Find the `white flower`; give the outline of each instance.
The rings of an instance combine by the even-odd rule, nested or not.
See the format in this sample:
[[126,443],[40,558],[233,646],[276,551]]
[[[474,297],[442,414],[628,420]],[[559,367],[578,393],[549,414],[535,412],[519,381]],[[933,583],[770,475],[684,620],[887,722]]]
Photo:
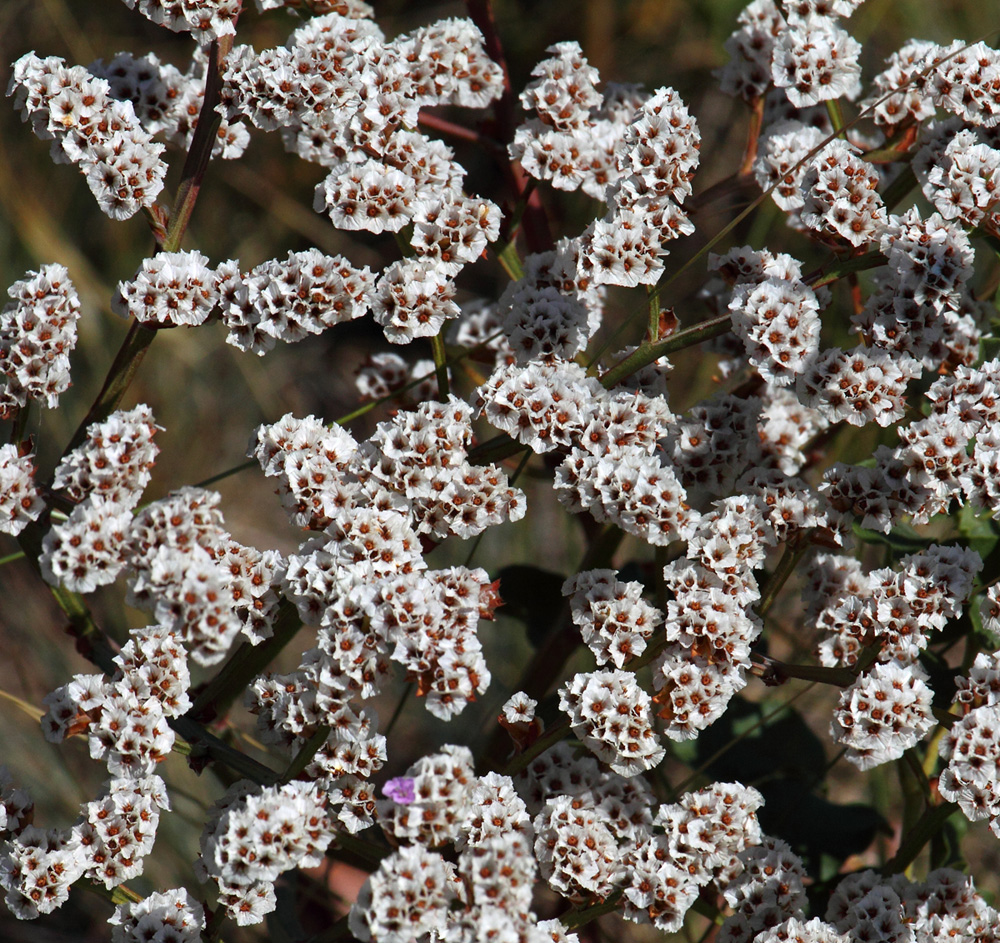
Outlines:
[[20,456],[16,445],[9,443],[0,446],[0,532],[16,536],[33,520],[37,520],[45,506],[34,484],[35,469],[31,454]]
[[787,28],[780,32],[775,45],[772,64],[772,76],[776,86],[784,88],[790,102],[799,108],[842,97],[854,100],[860,92],[860,61],[861,45],[829,17],[810,12],[805,17],[795,16],[789,17]]
[[560,709],[568,714],[574,731],[595,755],[620,775],[629,777],[658,765],[665,753],[653,728],[650,713],[650,699],[631,673],[618,670],[578,674],[560,689]]
[[132,9],[138,6],[139,11],[154,23],[161,25],[175,32],[190,32],[199,43],[206,44],[222,36],[234,34],[236,21],[241,9],[241,0],[125,0],[127,6]]
[[59,397],[70,385],[69,355],[76,346],[80,301],[65,266],[50,264],[14,283],[6,291],[11,300],[0,312],[0,368],[7,379],[0,393],[0,415],[6,416],[14,409],[25,406],[29,399],[44,402],[50,409],[58,405]]
[[0,886],[6,891],[5,902],[15,917],[22,920],[35,919],[41,914],[50,913],[67,901],[71,885],[82,876],[86,865],[84,852],[74,831],[45,830],[29,825],[17,836],[5,842],[0,858]]
[[125,317],[132,317],[141,323],[160,326],[199,325],[206,321],[218,302],[218,292],[214,270],[208,267],[208,258],[198,251],[183,251],[158,254],[144,260],[135,278],[127,282],[120,282],[112,305],[115,311]]
[[346,230],[365,230],[372,233],[397,232],[411,221],[418,207],[414,184],[406,174],[377,160],[370,159],[365,162],[344,164],[335,167],[315,192],[314,209],[318,212],[328,212],[335,227]]
[[208,874],[219,882],[222,889],[232,885],[244,886],[272,882],[281,874],[296,867],[316,867],[323,861],[323,854],[334,837],[331,824],[324,810],[324,799],[315,784],[297,780],[281,786],[257,787],[248,792],[242,786],[227,800],[223,800],[221,815],[209,821],[201,838],[202,861]]
[[205,928],[205,916],[203,906],[184,888],[149,894],[140,902],[120,904],[108,921],[115,928],[112,932],[112,943],[168,943],[198,943]]
[[387,339],[392,343],[407,344],[416,338],[436,335],[446,320],[458,317],[461,312],[454,300],[455,286],[446,270],[442,270],[433,260],[409,259],[394,263],[385,269],[377,282],[372,307],[374,318],[383,328]]
[[917,666],[889,663],[876,665],[841,693],[830,732],[834,739],[847,747],[847,759],[863,770],[897,759],[918,742],[936,724],[931,709],[932,691],[921,676]]

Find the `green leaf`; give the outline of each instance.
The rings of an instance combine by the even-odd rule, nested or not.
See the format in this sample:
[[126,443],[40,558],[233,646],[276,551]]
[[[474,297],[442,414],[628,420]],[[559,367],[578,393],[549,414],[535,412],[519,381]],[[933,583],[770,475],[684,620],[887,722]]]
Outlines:
[[913,529],[905,525],[898,525],[888,534],[863,528],[854,522],[853,527],[854,536],[865,543],[890,547],[894,557],[925,551],[934,540],[922,537]]
[[773,701],[751,703],[738,696],[731,701],[727,713],[697,738],[697,761],[700,766],[726,747],[724,752],[706,766],[706,774],[719,781],[737,780],[749,784],[777,775],[785,775],[806,781],[808,789],[817,782],[825,764],[825,752],[823,744],[794,709],[788,709],[764,724],[763,718],[778,705]]
[[266,921],[270,943],[292,943],[304,939],[306,935],[299,921],[297,907],[295,886],[289,876],[275,884],[276,909],[266,916]]
[[833,803],[815,794],[804,791],[801,784],[787,778],[763,784],[759,787],[765,798],[765,806],[757,813],[762,829],[768,834],[783,838],[800,854],[811,873],[821,869],[824,858],[831,857],[842,862],[852,855],[861,853],[872,843],[878,831],[891,836],[892,830],[881,814],[873,807],[859,803],[842,805]]
[[879,830],[889,830],[885,821],[875,808],[862,804],[836,805],[814,793],[821,785],[827,766],[825,746],[796,710],[788,708],[772,719],[764,720],[775,709],[775,703],[752,704],[737,696],[724,716],[697,738],[699,765],[706,764],[707,777],[720,781],[737,780],[760,789],[766,803],[758,814],[763,831],[786,840],[801,857],[814,878],[831,869],[830,859],[835,859],[837,868],[846,858],[867,848]]
[[980,365],[984,363],[1000,357],[1000,337],[985,337],[980,340],[979,353],[977,363]]
[[529,642],[536,648],[555,626],[565,601],[561,589],[565,579],[563,575],[534,566],[515,564],[503,568],[499,573],[499,592],[504,605],[497,610],[500,614],[511,616],[525,623]]
[[961,842],[970,824],[966,817],[956,815],[948,819],[938,833],[932,838],[930,848],[930,869],[945,868],[953,868],[960,871],[967,871],[967,865],[961,850]]
[[995,521],[985,513],[978,512],[966,503],[960,510],[958,516],[958,531],[967,547],[977,552],[984,561],[988,559],[1000,541],[1000,534]]

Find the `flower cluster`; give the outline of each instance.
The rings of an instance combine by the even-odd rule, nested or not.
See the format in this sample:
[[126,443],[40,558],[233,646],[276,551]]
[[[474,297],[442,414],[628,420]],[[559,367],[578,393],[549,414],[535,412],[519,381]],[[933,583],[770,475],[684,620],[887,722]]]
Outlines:
[[417,337],[435,336],[440,332],[444,322],[459,317],[460,309],[454,300],[456,285],[432,259],[425,261],[419,257],[394,263],[383,271],[376,284],[372,307],[374,319],[383,329],[388,340],[397,344],[407,344]]
[[549,57],[536,65],[532,72],[533,77],[519,97],[523,108],[536,114],[517,129],[510,148],[511,156],[520,162],[527,173],[540,180],[550,181],[554,187],[564,190],[582,189],[596,199],[604,199],[605,189],[619,176],[613,157],[615,146],[632,114],[644,96],[611,85],[603,95],[597,90],[600,74],[587,62],[578,43],[564,42],[548,47]]
[[854,247],[865,245],[879,236],[886,222],[886,210],[877,189],[880,179],[877,173],[857,155],[857,149],[845,142],[833,141],[823,149],[821,158],[802,178],[803,205],[800,212],[802,223],[810,229],[830,237],[843,239]]
[[122,316],[134,318],[141,323],[158,327],[195,326],[205,322],[218,302],[218,290],[214,271],[207,266],[208,259],[198,251],[187,252],[161,253],[143,260],[140,271],[132,281],[119,283],[114,309]]
[[843,421],[858,427],[873,422],[881,426],[888,426],[902,418],[905,406],[905,392],[907,383],[921,374],[921,366],[908,356],[894,357],[881,350],[859,347],[845,353],[837,348],[826,350],[819,354],[797,381],[797,393],[806,405],[818,410],[831,421]]
[[900,757],[928,733],[935,723],[931,710],[932,690],[913,666],[892,662],[876,665],[849,687],[843,690],[834,717],[831,733],[836,741],[847,747],[846,758],[861,769],[868,769]]
[[724,896],[734,912],[725,922],[719,932],[719,938],[727,943],[747,943],[761,938],[758,934],[787,920],[795,920],[803,917],[806,900],[804,885],[805,870],[802,862],[785,841],[766,837],[760,844],[748,848],[737,855],[744,871],[724,889]]
[[891,215],[880,239],[880,248],[890,262],[886,272],[879,277],[876,290],[870,295],[862,312],[851,320],[873,345],[898,355],[907,355],[921,361],[926,369],[941,370],[945,365],[970,364],[976,357],[981,333],[978,305],[970,292],[968,283],[972,273],[973,251],[966,232],[937,213],[923,219],[917,209],[913,208],[901,216]]
[[132,513],[151,477],[151,471],[158,449],[152,440],[158,428],[148,407],[141,405],[129,411],[117,411],[105,421],[87,426],[85,441],[66,455],[56,468],[53,487],[63,490],[76,505],[65,522],[52,526],[44,538],[40,563],[43,577],[54,586],[61,585],[78,592],[91,592],[98,586],[113,583],[126,564],[128,553],[127,538],[132,521]]
[[363,316],[372,306],[374,279],[368,267],[357,268],[341,256],[327,256],[314,249],[290,253],[285,260],[267,260],[245,274],[240,273],[235,263],[223,263],[217,270],[222,320],[229,331],[227,343],[262,356],[280,340],[291,344],[321,332],[334,325]]
[[190,32],[202,44],[235,33],[235,23],[241,9],[240,0],[125,0],[127,7],[136,8],[154,23],[176,32]]
[[972,821],[989,818],[991,829],[1000,837],[1000,782],[995,764],[990,758],[996,755],[1000,733],[1000,708],[987,704],[970,711],[950,729],[940,745],[940,754],[947,764],[939,779],[939,790],[946,799],[957,802],[965,815]]
[[85,804],[82,810],[82,823],[75,828],[85,866],[83,877],[103,883],[108,890],[143,873],[145,859],[153,850],[161,809],[170,809],[163,781],[157,775],[139,779],[112,779],[106,795]]
[[643,585],[637,582],[624,583],[617,580],[613,570],[594,570],[579,573],[563,585],[563,595],[571,595],[573,621],[579,627],[584,642],[594,653],[599,665],[612,661],[617,669],[623,668],[628,661],[642,654],[650,637],[663,621],[663,616],[657,609],[642,599]]
[[755,284],[743,282],[736,287],[729,305],[734,331],[745,343],[749,360],[767,382],[781,386],[792,384],[797,374],[802,374],[818,354],[820,321],[818,314],[819,303],[815,293],[799,279],[767,278]]
[[52,912],[68,901],[70,886],[83,875],[86,865],[79,839],[71,830],[42,829],[30,824],[16,836],[5,842],[0,857],[0,885],[6,892],[4,900],[7,907],[18,919],[28,920]]
[[[865,134],[843,105],[862,98],[860,46],[841,25],[862,0],[752,0],[740,16],[721,85],[754,107],[740,172],[691,199],[703,145],[699,123],[676,90],[605,84],[574,41],[549,46],[520,96],[511,85],[488,4],[470,4],[472,19],[446,18],[389,39],[365,0],[257,1],[261,11],[290,5],[303,16],[283,47],[229,46],[242,10],[239,0],[126,0],[153,22],[213,44],[181,69],[127,52],[85,68],[29,53],[14,63],[9,95],[58,162],[78,164],[106,215],[123,220],[145,209],[160,249],[118,285],[111,307],[132,324],[86,424],[49,468],[28,411],[33,400],[53,408],[67,388],[80,304],[65,268],[51,264],[15,283],[0,317],[0,416],[13,420],[10,441],[0,447],[0,531],[17,536],[66,611],[79,647],[105,673],[76,675],[46,697],[41,729],[52,743],[81,735],[112,777],[65,828],[35,828],[31,799],[0,769],[0,884],[16,917],[31,918],[59,907],[78,878],[113,889],[141,875],[169,800],[161,766],[183,734],[192,766],[232,766],[228,790],[208,811],[193,875],[218,891],[214,912],[181,888],[120,905],[111,920],[115,943],[189,943],[227,918],[248,927],[277,909],[280,876],[353,850],[373,868],[344,923],[365,943],[577,942],[558,920],[539,920],[554,894],[574,906],[573,921],[612,911],[662,933],[679,933],[693,908],[713,908],[719,943],[992,940],[998,916],[958,871],[934,871],[922,882],[866,871],[806,887],[819,855],[762,832],[757,813],[781,773],[682,792],[646,774],[661,764],[691,761],[695,739],[724,715],[754,673],[768,684],[810,678],[839,688],[829,734],[860,771],[916,755],[938,795],[1000,835],[1000,651],[979,650],[1000,625],[995,515],[1000,509],[1000,359],[993,359],[995,317],[969,231],[991,240],[1000,229],[1000,54],[986,46],[911,41],[892,56],[859,105],[876,129]],[[355,386],[374,412],[364,433],[293,411],[255,428],[248,449],[300,536],[288,554],[242,544],[227,531],[219,493],[189,484],[142,505],[163,438],[148,406],[116,409],[143,342],[162,329],[220,322],[232,347],[259,355],[372,313],[354,337],[377,332],[398,348],[429,337],[434,360],[364,351]],[[312,207],[337,229],[337,256],[306,246],[249,266],[178,248],[209,157],[241,156],[252,128],[278,133],[287,151],[319,166]],[[747,182],[769,192],[815,272],[789,253],[739,246],[708,256],[708,282],[697,295],[711,319],[688,325],[661,304],[668,242],[691,234],[720,196]],[[497,575],[472,562],[479,536],[526,515],[527,494],[512,483],[528,462],[587,540],[582,570],[563,574],[514,563]],[[487,705],[482,751],[457,743],[401,751],[373,709],[406,683],[438,724],[454,720],[489,690],[495,674],[507,684]],[[151,617],[118,647],[78,598],[122,577],[123,602]],[[508,640],[487,627],[509,590],[508,612],[523,607],[531,662],[516,681],[487,657]],[[242,687],[264,761],[204,728],[229,712]],[[546,186],[598,201],[571,232],[550,232]],[[508,195],[472,193],[482,162],[458,164],[479,147],[502,160]],[[646,332],[617,342],[618,289],[640,289]],[[160,206],[166,144],[188,150],[178,205]],[[696,376],[675,355],[709,339],[710,369]],[[201,668],[221,663],[241,635],[243,647],[194,694],[188,657]],[[972,646],[950,677],[939,660],[960,639]],[[487,287],[493,262],[511,277],[501,291]],[[778,631],[784,620],[805,624],[803,641]],[[574,640],[584,642],[591,665],[570,662]],[[463,129],[461,108],[492,110]],[[456,150],[425,135],[427,128],[453,134]],[[366,246],[366,266],[351,261],[353,239]],[[932,208],[906,207],[917,186]],[[294,654],[275,656],[300,629]],[[810,646],[819,665],[794,663]]]
[[45,507],[34,482],[35,468],[31,455],[18,455],[18,446],[8,443],[0,447],[0,532],[16,536],[27,526],[30,521],[37,520]]
[[131,410],[114,412],[107,420],[87,427],[85,441],[66,455],[55,469],[53,487],[64,491],[71,500],[80,502],[90,497],[131,510],[137,505],[145,488],[151,479],[151,470],[159,450],[152,439],[161,427],[156,425],[149,406],[140,405]]
[[279,600],[270,589],[281,573],[281,559],[277,553],[242,547],[225,532],[217,493],[188,486],[167,497],[146,506],[131,523],[125,554],[130,568],[129,604],[153,613],[155,620],[171,627],[184,642],[194,660],[204,665],[221,661],[240,630],[259,640],[270,635]]
[[242,901],[256,902],[269,895],[273,902],[273,889],[266,890],[284,872],[299,866],[318,866],[322,861],[323,853],[333,838],[331,824],[324,810],[324,800],[315,784],[298,781],[275,787],[257,788],[242,780],[234,786],[214,808],[201,839],[201,855],[199,862],[204,874],[218,882],[222,895],[231,895],[238,903],[227,899],[227,907],[238,923],[258,922],[264,905],[253,903],[254,919],[249,920]]
[[911,668],[930,640],[930,633],[941,629],[960,613],[983,562],[975,551],[932,545],[923,553],[902,557],[900,570],[885,568],[866,573],[841,558],[824,557],[820,562],[826,573],[826,585],[817,587],[818,610],[817,625],[828,634],[819,644],[820,661],[827,666],[856,664],[862,648],[869,645],[878,645],[878,659],[883,662],[899,661]]
[[[120,52],[107,62],[99,59],[87,67],[90,73],[108,82],[113,99],[130,101],[139,120],[150,135],[163,134],[168,142],[189,150],[203,108],[208,65],[205,50],[197,49],[185,73],[168,63],[161,62],[152,52],[138,58],[129,52]],[[238,121],[230,122],[221,116],[212,151],[213,157],[229,160],[241,157],[249,143],[249,131]]]
[[166,721],[190,709],[187,691],[190,681],[184,649],[167,630],[154,626],[137,630],[115,659],[116,671],[112,677],[80,675],[44,699],[48,709],[41,722],[47,739],[58,742],[71,735],[87,734],[92,757],[105,760],[113,777],[100,797],[81,805],[78,822],[68,830],[40,829],[23,822],[31,800],[5,782],[0,794],[5,817],[5,834],[11,836],[0,849],[0,885],[7,891],[6,904],[23,920],[54,910],[66,900],[70,884],[84,876],[110,889],[143,873],[144,860],[153,849],[161,809],[170,808],[164,783],[153,771],[169,752],[175,738]]
[[413,797],[403,803],[396,797],[379,803],[379,821],[382,828],[402,842],[415,842],[430,848],[456,841],[463,834],[462,825],[469,809],[478,807],[469,802],[475,781],[472,752],[466,747],[445,746],[440,754],[424,757],[407,769],[404,778]]
[[861,92],[859,54],[862,46],[835,22],[833,17],[810,11],[801,17],[796,10],[788,15],[786,28],[780,32],[774,45],[771,63],[773,81],[776,86],[784,89],[789,101],[795,106],[801,108],[837,98],[855,99]]
[[506,474],[496,465],[471,465],[466,454],[472,436],[470,407],[456,397],[450,396],[446,402],[426,402],[411,412],[398,414],[392,421],[381,423],[370,438],[361,444],[352,468],[369,490],[384,489],[384,493],[396,493],[408,503],[416,531],[441,539],[453,534],[464,539],[480,534],[487,528],[505,520],[518,521],[525,512],[525,496],[520,490],[509,486]]
[[113,926],[112,943],[136,943],[141,939],[153,943],[198,943],[206,924],[204,909],[185,888],[160,892],[154,892],[139,902],[120,904],[108,922]]
[[632,776],[658,765],[666,751],[659,743],[649,711],[650,699],[628,671],[613,670],[591,673],[581,672],[560,689],[560,709],[568,713],[573,730],[595,755],[622,776]]
[[66,269],[62,265],[50,264],[14,283],[6,291],[11,300],[0,312],[0,368],[6,380],[0,394],[0,416],[7,416],[30,400],[41,401],[51,409],[58,405],[59,397],[70,385],[69,355],[76,345],[80,302]]
[[654,663],[653,681],[657,702],[663,705],[660,715],[667,723],[665,734],[676,740],[691,739],[721,716],[732,697],[746,685],[745,671],[749,666],[750,645],[761,631],[759,619],[748,607],[760,597],[752,574],[717,574],[714,570],[685,560],[669,565],[664,571],[664,578],[676,596],[669,602],[665,620],[667,646]]
[[144,207],[151,207],[163,187],[167,167],[161,158],[164,145],[153,142],[151,134],[140,124],[130,101],[115,100],[107,81],[93,75],[81,66],[68,67],[57,57],[40,58],[30,52],[15,62],[7,94],[15,96],[15,104],[40,139],[52,141],[52,153],[56,162],[78,164],[103,213],[117,220],[128,219]]
[[186,692],[190,682],[185,648],[170,631],[159,625],[133,631],[133,636],[115,659],[116,671],[110,679],[102,675],[79,675],[46,697],[47,712],[42,719],[43,732],[50,742],[59,742],[72,735],[86,733],[92,758],[105,760],[112,775],[123,778],[148,777],[169,752],[174,742],[174,732],[168,725],[168,719],[182,714],[192,706]]

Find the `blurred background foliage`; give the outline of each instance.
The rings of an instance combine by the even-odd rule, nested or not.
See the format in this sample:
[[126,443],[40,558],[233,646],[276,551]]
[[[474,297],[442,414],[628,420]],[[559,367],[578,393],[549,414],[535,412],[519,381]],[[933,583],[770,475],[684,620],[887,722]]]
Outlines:
[[[353,378],[367,354],[390,347],[369,318],[256,358],[226,345],[219,325],[160,332],[122,406],[148,402],[163,429],[149,500],[242,464],[251,430],[290,411],[334,420],[357,406]],[[49,261],[66,264],[84,302],[79,344],[73,357],[73,386],[56,409],[33,416],[40,465],[47,472],[87,410],[127,328],[108,306],[118,280],[129,278],[154,245],[142,214],[120,224],[102,216],[77,169],[51,163],[46,142],[37,141],[6,100],[0,108],[0,281],[5,286]],[[495,0],[494,6],[515,89],[521,89],[549,43],[576,39],[604,80],[676,87],[700,124],[704,144],[695,194],[729,177],[740,163],[748,121],[745,106],[720,94],[710,73],[727,59],[722,47],[743,5],[741,0]],[[56,746],[43,742],[36,720],[45,694],[91,666],[73,650],[57,606],[26,562],[14,560],[0,567],[0,703],[0,758],[37,800],[36,824],[67,825],[100,787],[104,771],[79,740]],[[213,263],[238,258],[242,269],[312,246],[376,268],[398,257],[392,239],[339,233],[312,210],[312,192],[325,170],[284,153],[279,137],[256,132],[242,161],[211,163],[184,247],[206,253]],[[82,65],[127,50],[187,67],[192,41],[156,27],[115,0],[5,0],[0,6],[0,62],[6,87],[11,61],[31,50]],[[858,802],[872,807],[862,826],[880,838],[863,857],[848,858],[849,869],[886,855],[900,787],[891,768],[862,777],[834,755],[826,732],[836,691],[811,689],[796,700],[795,736],[779,726],[772,742],[799,744],[815,768],[808,777],[817,801]],[[480,628],[495,681],[487,695],[451,724],[440,723],[411,701],[391,737],[387,775],[397,775],[415,758],[446,742],[475,743],[513,688],[531,647],[523,622],[503,617]],[[995,7],[970,0],[867,0],[847,26],[864,47],[864,76],[870,80],[890,53],[911,38],[997,42]],[[519,482],[528,494],[529,514],[521,523],[489,530],[471,560],[494,575],[511,564],[537,564],[562,577],[576,571],[584,536],[555,501],[543,474],[530,471]],[[163,767],[177,811],[164,817],[155,853],[135,887],[141,892],[189,881],[204,806],[222,791],[210,776],[199,780],[174,756]],[[228,528],[243,542],[288,553],[300,540],[260,472],[251,469],[217,481]],[[106,940],[109,904],[77,889],[66,908],[29,926],[0,913],[0,938],[7,940]],[[809,270],[824,257],[785,227],[768,202],[715,250],[747,242],[795,253]],[[689,258],[758,193],[739,188],[696,214],[696,234],[671,246],[668,270]],[[389,37],[443,17],[466,15],[463,3],[373,0],[379,24]],[[671,405],[681,410],[714,390],[714,359],[686,352],[674,366]],[[577,235],[600,210],[588,197],[540,188],[555,235]],[[281,44],[299,21],[281,10],[259,15],[249,0],[236,39],[260,49]],[[983,825],[963,846],[980,888],[990,896],[1000,888],[1000,846]],[[511,198],[493,161],[464,142],[450,142],[469,173],[468,188],[503,203]],[[791,658],[808,658],[814,640],[797,622],[794,602],[772,609],[772,645]],[[125,607],[121,585],[95,593],[92,606],[100,622],[119,640],[146,617]],[[706,271],[702,262],[671,286],[664,303],[674,306],[683,325],[708,316],[696,295]],[[622,331],[615,345],[638,341],[644,325],[642,293],[616,290],[608,295],[611,331],[640,309],[639,317]],[[461,298],[498,297],[507,279],[493,260],[480,262],[460,280]],[[664,767],[661,786],[676,785],[714,753],[682,751]],[[650,562],[652,549],[626,539],[614,562]],[[383,405],[349,425],[357,439],[366,437],[389,410]],[[466,562],[469,544],[434,550],[431,566]],[[876,443],[865,434],[848,437],[846,461],[868,456]],[[237,709],[233,736],[251,752],[252,722]],[[384,719],[392,714],[404,687],[398,683],[375,706]],[[611,918],[608,931],[646,940],[650,934]],[[174,151],[165,197],[176,183],[183,155]],[[281,670],[293,669],[306,639],[286,653]],[[760,703],[767,691],[751,683],[747,698]],[[479,122],[482,114],[454,112],[454,121]],[[459,375],[458,390],[467,393],[476,377]],[[787,689],[767,702],[773,708],[796,693]],[[736,778],[738,765],[705,769]],[[17,551],[13,539],[2,538],[0,555]],[[806,742],[800,718],[820,739]],[[408,355],[429,357],[422,341]],[[589,667],[583,655],[568,671]],[[263,930],[244,933],[245,938],[266,938]]]

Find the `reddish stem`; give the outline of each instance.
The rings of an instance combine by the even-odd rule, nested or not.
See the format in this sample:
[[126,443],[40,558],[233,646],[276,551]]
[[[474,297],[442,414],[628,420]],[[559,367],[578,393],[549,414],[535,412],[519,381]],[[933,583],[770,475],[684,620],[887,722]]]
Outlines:
[[750,124],[748,131],[744,154],[738,174],[740,177],[750,175],[757,155],[759,138],[763,123],[764,111],[764,97],[758,97],[752,107]]
[[[494,106],[494,116],[497,132],[496,138],[501,142],[512,142],[516,123],[515,117],[516,111],[515,98],[501,41],[497,29],[491,0],[466,0],[466,6],[471,18],[483,35],[485,47],[491,58],[500,66],[503,76],[503,94]],[[521,224],[528,250],[533,253],[546,251],[552,247],[553,240],[547,217],[539,194],[537,190],[531,192],[526,202]],[[514,205],[520,201],[528,186],[528,178],[516,161],[502,161],[502,169],[514,194]]]
[[[221,81],[220,66],[232,45],[232,36],[212,43],[202,107],[189,150],[186,156],[182,176],[165,236],[157,239],[161,251],[176,251],[179,247],[193,210],[204,174],[211,156],[216,130],[221,119],[215,109],[220,99]],[[63,456],[84,441],[88,425],[105,420],[117,408],[130,385],[156,333],[155,329],[133,321],[103,384],[101,391],[64,451]],[[156,226],[162,225],[162,214],[158,211],[152,214]]]
[[420,111],[418,118],[419,124],[440,134],[445,135],[472,143],[494,152],[503,150],[502,145],[496,140],[473,129],[458,124],[426,111]]
[[163,246],[164,251],[178,251],[195,205],[202,181],[210,160],[221,117],[215,108],[220,102],[221,85],[221,65],[233,44],[233,36],[224,36],[219,40],[213,41],[208,59],[208,68],[202,106],[182,172],[182,180],[179,186]]

